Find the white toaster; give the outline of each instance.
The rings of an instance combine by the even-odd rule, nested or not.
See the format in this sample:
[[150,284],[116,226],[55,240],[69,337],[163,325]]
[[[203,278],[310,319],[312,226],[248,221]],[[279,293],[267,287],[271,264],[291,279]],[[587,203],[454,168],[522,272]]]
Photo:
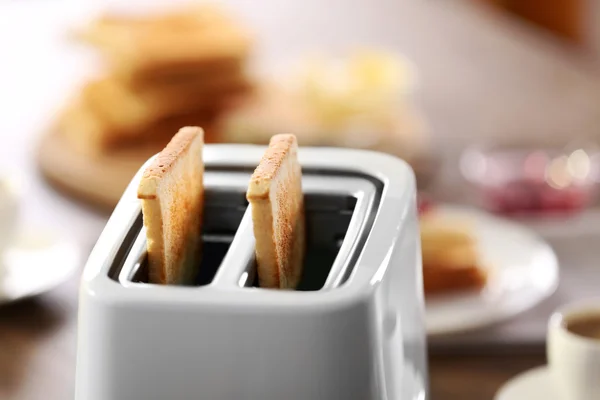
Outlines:
[[399,400],[426,399],[428,382],[420,246],[414,174],[406,163],[390,156],[366,151],[323,148],[300,148],[298,156],[302,166],[307,224],[307,250],[303,278],[297,291],[265,289],[256,286],[253,230],[245,194],[250,176],[266,147],[247,145],[206,145],[204,151],[206,192],[203,231],[203,256],[199,279],[193,287],[147,284],[145,228],[136,192],[143,167],[133,179],[113,213],[90,256],[83,274],[80,293],[75,400],[242,400],[370,400]]

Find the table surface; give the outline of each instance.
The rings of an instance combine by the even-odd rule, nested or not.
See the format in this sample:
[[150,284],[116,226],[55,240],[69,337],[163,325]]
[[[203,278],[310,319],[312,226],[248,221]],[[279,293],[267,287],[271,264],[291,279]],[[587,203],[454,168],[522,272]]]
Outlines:
[[[413,60],[419,69],[420,85],[416,99],[426,114],[444,166],[431,190],[436,196],[453,201],[468,200],[456,167],[457,156],[467,143],[491,140],[518,140],[525,135],[536,138],[557,137],[595,138],[600,112],[600,81],[592,66],[578,53],[516,22],[479,11],[459,1],[439,2],[380,0],[375,8],[369,0],[351,2],[308,0],[301,2],[269,0],[256,7],[254,2],[230,1],[257,30],[261,39],[260,59],[268,66],[277,66],[318,45],[333,52],[342,51],[354,43],[373,43],[397,49]],[[72,90],[74,77],[81,73],[79,61],[64,55],[60,35],[66,23],[77,19],[82,7],[73,1],[4,2],[0,7],[0,46],[3,56],[0,66],[0,134],[5,145],[1,151],[0,168],[23,177],[26,184],[21,220],[28,226],[48,228],[77,242],[87,254],[103,227],[107,216],[65,198],[50,189],[39,177],[32,158],[36,140],[67,93]],[[544,363],[545,320],[556,306],[577,297],[591,295],[600,276],[595,263],[600,214],[593,212],[567,225],[539,227],[555,249],[561,263],[561,283],[556,294],[543,304],[509,322],[481,331],[430,341],[432,399],[490,399],[503,382],[524,369]],[[0,398],[13,400],[70,399],[73,395],[78,275],[44,296],[0,308]]]

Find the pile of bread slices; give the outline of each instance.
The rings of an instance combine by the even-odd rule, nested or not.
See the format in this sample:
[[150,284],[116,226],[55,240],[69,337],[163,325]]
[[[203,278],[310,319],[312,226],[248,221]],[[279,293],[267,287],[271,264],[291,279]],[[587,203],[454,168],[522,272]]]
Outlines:
[[143,144],[158,149],[147,152],[151,155],[165,146],[180,126],[199,125],[209,129],[218,117],[227,111],[236,100],[251,91],[252,84],[245,67],[253,46],[253,38],[249,31],[223,8],[214,4],[200,3],[152,14],[132,15],[107,12],[73,34],[74,39],[95,51],[101,61],[101,73],[85,83],[63,110],[57,124],[57,131],[67,139],[73,149],[89,157]]

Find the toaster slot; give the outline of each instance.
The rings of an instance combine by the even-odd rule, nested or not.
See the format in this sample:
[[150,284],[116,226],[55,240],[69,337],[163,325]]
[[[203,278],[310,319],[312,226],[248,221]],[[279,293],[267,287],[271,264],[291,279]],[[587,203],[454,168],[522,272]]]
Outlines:
[[[198,275],[192,286],[203,286],[211,283],[221,263],[227,252],[231,242],[231,238],[223,235],[207,235],[203,237],[203,247],[201,263]],[[148,273],[147,254],[143,252],[129,274],[120,277],[120,281],[127,286],[129,283],[140,284],[148,284]],[[145,249],[146,244],[146,239],[142,240]]]
[[[207,189],[205,193],[205,202],[203,219],[202,246],[202,257],[198,275],[194,285],[201,286],[210,284],[213,280],[230,247],[243,218],[247,205],[244,192],[225,187]],[[148,270],[146,246],[146,230],[142,226],[118,274],[118,279],[120,283],[126,286],[133,284],[148,284]]]
[[[306,250],[302,276],[297,290],[304,291],[322,290],[330,274],[335,270],[342,271],[347,263],[347,254],[341,254],[341,249],[352,220],[357,202],[357,198],[349,195],[338,195],[319,193],[305,193],[306,235]],[[229,250],[222,263],[213,282],[217,286],[225,285],[258,288],[259,284],[256,270],[255,245],[251,215],[251,208],[247,208],[239,228],[234,237]]]
[[[298,289],[306,291],[323,289],[330,275],[342,273],[343,265],[351,260],[346,259],[349,254],[342,254],[341,249],[349,229],[352,218],[356,209],[357,201],[356,197],[350,196],[335,196],[317,195],[314,200],[316,204],[307,214],[307,250],[305,254],[305,259],[303,273]],[[334,209],[328,209],[322,206],[327,205],[327,200],[340,201],[339,207]]]
[[[306,193],[305,198],[306,232],[306,250],[302,276],[297,291],[314,291],[323,289],[330,275],[336,270],[341,274],[345,271],[350,272],[343,266],[352,263],[351,259],[347,258],[350,254],[341,254],[341,249],[350,226],[358,202],[356,197],[347,195],[338,195],[319,193]],[[250,275],[255,277],[251,287],[258,287],[258,280],[255,272]],[[251,267],[252,271],[257,267],[254,262]]]

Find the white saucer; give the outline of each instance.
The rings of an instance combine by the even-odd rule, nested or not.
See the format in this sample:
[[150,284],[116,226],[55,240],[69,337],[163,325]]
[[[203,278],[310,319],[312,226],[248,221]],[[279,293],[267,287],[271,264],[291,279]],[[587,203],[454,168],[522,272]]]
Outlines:
[[552,248],[537,234],[523,225],[475,209],[451,206],[440,206],[438,213],[450,217],[459,217],[472,223],[478,242],[483,265],[491,267],[490,282],[482,292],[434,296],[426,300],[426,323],[428,335],[436,335],[454,333],[482,327],[513,317],[533,307],[549,296],[556,290],[558,283],[558,260]]
[[549,370],[547,366],[541,366],[522,373],[509,381],[496,393],[494,400],[562,400],[556,391],[552,384]]
[[63,239],[59,239],[49,233],[31,232],[18,236],[13,245],[7,248],[2,255],[0,270],[0,304],[8,303],[37,295],[49,290],[69,279],[81,263],[81,255],[77,246]]

